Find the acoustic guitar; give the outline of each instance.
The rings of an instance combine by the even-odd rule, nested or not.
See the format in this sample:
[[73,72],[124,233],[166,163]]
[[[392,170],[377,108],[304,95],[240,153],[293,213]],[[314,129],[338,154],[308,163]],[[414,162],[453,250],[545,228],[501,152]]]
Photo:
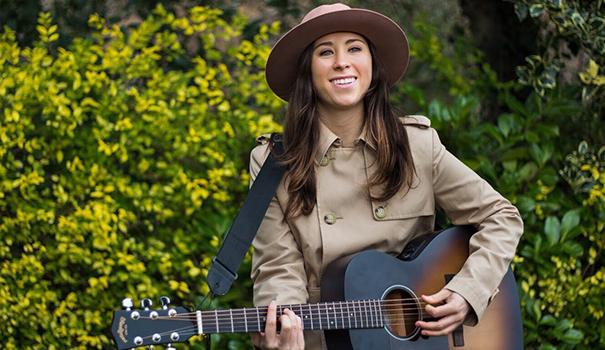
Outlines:
[[[474,229],[464,226],[456,226],[423,238],[412,241],[398,258],[376,251],[366,251],[334,261],[326,270],[322,278],[321,303],[278,305],[278,315],[287,307],[302,318],[305,330],[324,330],[328,349],[393,349],[404,350],[455,349],[500,350],[523,349],[523,334],[517,287],[510,268],[499,286],[499,291],[492,299],[479,324],[473,327],[461,326],[448,336],[424,337],[415,325],[415,321],[430,319],[419,296],[423,294],[429,295],[438,291],[460,270],[468,255],[468,244]],[[191,311],[183,307],[170,306],[168,298],[162,297],[160,309],[152,309],[150,299],[143,299],[141,309],[133,309],[131,299],[125,299],[122,310],[114,313],[112,333],[118,349],[129,349],[141,346],[165,344],[171,349],[173,343],[184,342],[193,336],[217,333],[259,332],[264,330],[267,311],[267,306],[206,311]]]

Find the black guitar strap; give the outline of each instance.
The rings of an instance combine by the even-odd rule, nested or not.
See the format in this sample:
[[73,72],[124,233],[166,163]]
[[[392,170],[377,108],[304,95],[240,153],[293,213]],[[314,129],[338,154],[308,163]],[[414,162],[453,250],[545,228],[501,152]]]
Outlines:
[[271,134],[272,147],[271,152],[263,165],[231,227],[226,235],[220,248],[212,263],[207,276],[207,283],[213,295],[224,295],[229,291],[233,282],[238,277],[237,272],[245,255],[253,240],[263,219],[267,209],[287,168],[277,163],[275,155],[279,155],[284,151],[280,134]]

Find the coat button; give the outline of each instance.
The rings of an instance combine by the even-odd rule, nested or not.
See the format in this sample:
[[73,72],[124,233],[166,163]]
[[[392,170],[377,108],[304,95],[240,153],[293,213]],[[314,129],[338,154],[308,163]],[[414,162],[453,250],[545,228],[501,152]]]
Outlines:
[[319,164],[321,166],[327,166],[329,162],[329,159],[327,153],[321,160]]
[[329,224],[330,225],[334,224],[336,221],[336,215],[333,213],[329,213],[325,215],[324,218],[325,223]]
[[383,207],[383,206],[379,206],[375,208],[374,213],[376,218],[378,219],[382,219],[386,217],[386,208]]

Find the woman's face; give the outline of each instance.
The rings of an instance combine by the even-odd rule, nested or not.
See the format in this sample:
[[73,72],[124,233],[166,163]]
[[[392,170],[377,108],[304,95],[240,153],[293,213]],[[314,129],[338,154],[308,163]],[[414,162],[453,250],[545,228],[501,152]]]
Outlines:
[[342,110],[353,108],[361,104],[372,80],[372,58],[368,44],[364,38],[358,34],[345,32],[338,32],[322,36],[313,43],[311,66],[312,80],[315,90],[318,94],[320,102],[324,107]]

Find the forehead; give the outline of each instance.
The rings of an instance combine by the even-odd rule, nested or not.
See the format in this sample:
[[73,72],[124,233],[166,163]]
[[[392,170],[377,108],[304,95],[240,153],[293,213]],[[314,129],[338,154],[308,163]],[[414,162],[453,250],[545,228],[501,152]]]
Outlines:
[[359,40],[366,44],[367,43],[364,37],[356,33],[350,32],[336,32],[334,33],[326,34],[317,39],[313,44],[315,46],[322,44],[340,42],[345,42],[351,40]]

